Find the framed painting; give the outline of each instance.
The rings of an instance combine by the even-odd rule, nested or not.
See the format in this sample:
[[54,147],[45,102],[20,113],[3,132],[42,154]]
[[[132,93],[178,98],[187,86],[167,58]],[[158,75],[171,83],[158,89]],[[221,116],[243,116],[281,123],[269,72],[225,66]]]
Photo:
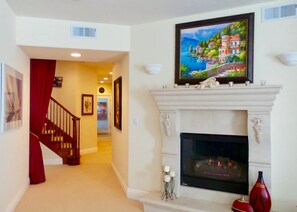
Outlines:
[[23,89],[23,75],[9,66],[1,62],[0,75],[0,79],[1,83],[0,90],[0,103],[1,107],[0,116],[0,131],[3,132],[3,131],[15,128],[22,126],[22,119]]
[[114,126],[120,130],[122,129],[122,77],[118,77],[114,82]]
[[254,13],[247,13],[249,14],[244,14],[205,20],[179,24],[176,25],[176,45],[175,68],[175,83],[180,85],[185,83],[196,84],[210,77],[214,77],[221,83],[227,83],[231,81],[235,83],[243,83],[247,81],[253,82],[253,59],[254,25]]
[[110,115],[109,111],[110,107],[109,105],[110,101],[110,97],[108,96],[104,96],[106,97],[98,97],[97,100],[97,134],[106,134],[110,133],[110,123],[109,125],[110,120],[109,119]]
[[82,115],[93,115],[93,111],[94,105],[93,95],[87,94],[82,94]]
[[61,88],[62,87],[63,77],[54,77],[53,87],[56,87]]

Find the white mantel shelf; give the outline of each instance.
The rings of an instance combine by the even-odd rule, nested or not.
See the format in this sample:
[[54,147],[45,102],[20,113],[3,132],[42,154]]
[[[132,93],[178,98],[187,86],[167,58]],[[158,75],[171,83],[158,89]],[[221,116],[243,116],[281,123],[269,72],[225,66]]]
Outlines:
[[150,90],[150,92],[153,96],[160,110],[197,110],[197,109],[201,110],[205,109],[210,110],[214,110],[218,109],[223,110],[237,110],[260,111],[268,111],[268,112],[272,110],[273,103],[282,86],[278,85],[268,85],[264,86],[256,85],[245,86],[241,85],[235,85],[231,87],[225,85],[221,85],[221,86],[213,88],[208,88],[202,89],[192,87],[188,88],[169,88],[154,90]]

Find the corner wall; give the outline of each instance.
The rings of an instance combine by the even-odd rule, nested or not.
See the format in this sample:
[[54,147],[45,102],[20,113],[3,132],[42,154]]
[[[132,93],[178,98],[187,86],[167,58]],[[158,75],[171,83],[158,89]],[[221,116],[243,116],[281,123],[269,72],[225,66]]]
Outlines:
[[[295,178],[297,171],[293,164],[297,159],[296,151],[297,147],[297,135],[296,131],[297,121],[296,79],[297,77],[296,66],[288,67],[279,62],[275,55],[285,52],[296,51],[297,43],[297,19],[261,23],[261,8],[272,4],[257,5],[225,10],[168,20],[154,23],[135,26],[131,27],[131,42],[129,80],[130,84],[129,117],[129,188],[145,191],[156,190],[161,190],[161,137],[159,123],[159,112],[148,90],[161,88],[164,83],[169,87],[173,87],[174,82],[175,46],[175,24],[246,13],[255,12],[254,74],[254,83],[259,84],[261,80],[266,80],[267,84],[283,85],[283,89],[277,97],[272,113],[271,127],[272,143],[272,180],[271,191],[273,210],[278,211],[296,211],[297,198],[295,194],[297,187]],[[149,63],[159,63],[164,65],[161,71],[158,75],[148,75],[142,67]],[[276,1],[276,3],[283,3],[287,1]],[[139,120],[136,126],[134,120]]]
[[5,0],[0,0],[0,28],[2,29],[0,35],[0,61],[5,63],[23,74],[23,117],[22,126],[19,128],[0,133],[0,202],[0,211],[8,212],[13,211],[18,202],[29,185],[29,108],[29,89],[30,85],[29,66],[29,58],[17,47],[15,39],[16,35],[15,29],[16,25],[16,18],[9,6],[7,4]]
[[[129,105],[128,99],[129,97],[129,56],[128,54],[122,58],[122,60],[115,64],[114,64],[112,72],[113,72],[113,77],[112,87],[114,82],[118,77],[122,77],[122,131],[114,127],[114,123],[113,119],[114,117],[111,118],[112,122],[112,166],[116,174],[125,193],[127,194],[128,186],[128,177],[129,168],[128,163],[129,155],[129,141],[128,137],[129,127],[129,118],[130,120],[128,104]],[[114,97],[113,100],[114,102]]]

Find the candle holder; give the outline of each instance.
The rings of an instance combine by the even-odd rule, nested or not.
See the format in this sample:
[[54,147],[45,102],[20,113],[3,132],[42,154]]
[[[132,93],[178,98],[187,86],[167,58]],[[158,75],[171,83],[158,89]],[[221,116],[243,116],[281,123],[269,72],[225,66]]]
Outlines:
[[166,202],[170,197],[170,195],[169,182],[167,182],[163,181],[164,185],[164,190],[161,196],[161,199],[164,199],[165,197]]
[[171,199],[172,200],[177,198],[175,192],[174,194],[175,182],[174,177],[176,176],[174,171],[170,171],[170,167],[168,166],[164,166],[163,173],[164,171],[163,184],[163,190],[164,188],[162,195],[161,194],[161,199],[165,199],[167,201],[169,199]]
[[171,200],[176,199],[177,199],[177,197],[174,191],[175,185],[175,181],[173,177],[172,178],[170,182],[170,198]]

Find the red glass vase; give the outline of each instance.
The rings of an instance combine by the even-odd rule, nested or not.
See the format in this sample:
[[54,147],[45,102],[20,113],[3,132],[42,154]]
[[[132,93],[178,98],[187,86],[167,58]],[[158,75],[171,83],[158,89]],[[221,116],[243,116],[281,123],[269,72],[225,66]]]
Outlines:
[[263,172],[259,170],[258,174],[258,178],[256,183],[252,189],[250,193],[250,201],[249,199],[250,204],[254,210],[254,212],[269,212],[271,208],[271,200],[270,195],[266,186],[264,182],[263,176]]

